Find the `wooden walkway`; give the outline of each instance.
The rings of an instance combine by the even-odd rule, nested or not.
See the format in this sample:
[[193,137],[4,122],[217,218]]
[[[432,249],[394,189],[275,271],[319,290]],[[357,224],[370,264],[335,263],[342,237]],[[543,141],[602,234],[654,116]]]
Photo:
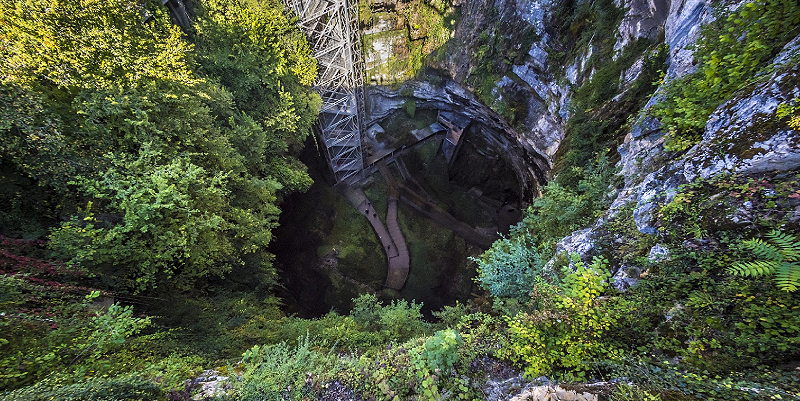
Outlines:
[[400,290],[407,279],[410,265],[410,258],[407,245],[397,220],[397,213],[398,193],[397,186],[386,164],[382,161],[377,165],[389,188],[387,217],[386,221],[388,230],[397,250],[397,256],[393,257],[389,257],[389,267],[386,282],[387,287]]
[[386,226],[380,216],[361,188],[340,184],[336,186],[348,202],[366,217],[379,239],[386,254],[388,262],[388,271],[385,286],[399,291],[404,285],[408,275],[410,263],[410,259],[406,243],[397,221],[397,189],[390,190],[387,211]]

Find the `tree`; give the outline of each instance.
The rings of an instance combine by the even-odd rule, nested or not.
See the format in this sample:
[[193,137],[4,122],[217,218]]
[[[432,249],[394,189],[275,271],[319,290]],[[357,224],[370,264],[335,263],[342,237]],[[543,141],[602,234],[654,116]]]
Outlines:
[[0,165],[5,173],[25,177],[55,196],[67,221],[52,232],[52,247],[64,257],[95,272],[119,278],[124,286],[139,291],[169,283],[188,290],[210,276],[220,276],[247,261],[274,276],[265,248],[269,243],[280,211],[277,205],[284,194],[308,188],[311,183],[304,166],[291,155],[301,147],[319,110],[320,99],[307,88],[317,72],[305,38],[274,3],[263,1],[224,3],[211,0],[200,2],[194,31],[187,37],[173,25],[158,1],[144,5],[155,20],[143,23],[140,2],[27,0],[23,1],[0,0]]

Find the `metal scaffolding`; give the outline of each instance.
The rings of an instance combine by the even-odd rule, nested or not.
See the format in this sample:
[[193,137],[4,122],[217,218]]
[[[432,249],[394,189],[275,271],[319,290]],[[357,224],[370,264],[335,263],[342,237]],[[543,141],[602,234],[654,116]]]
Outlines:
[[286,4],[299,18],[298,25],[308,38],[312,51],[312,56],[318,61],[319,73],[313,89],[322,97],[322,108],[319,115],[318,134],[326,150],[326,155],[337,182],[341,182],[357,177],[363,168],[363,159],[361,146],[361,137],[364,112],[363,63],[358,25],[357,5],[356,0],[284,0]]

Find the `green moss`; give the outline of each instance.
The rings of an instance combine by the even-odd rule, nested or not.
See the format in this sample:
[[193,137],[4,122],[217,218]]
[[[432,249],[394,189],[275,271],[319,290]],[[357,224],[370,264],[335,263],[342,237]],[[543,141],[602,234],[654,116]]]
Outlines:
[[633,216],[633,211],[636,205],[636,202],[629,202],[617,211],[616,215],[604,223],[599,231],[599,236],[598,247],[601,253],[607,256],[614,266],[629,265],[640,260],[648,255],[649,251],[657,242],[657,237],[653,235],[642,234],[637,228]]
[[[680,241],[689,238],[701,238],[720,231],[736,229],[737,233],[745,235],[751,230],[775,228],[783,224],[794,226],[798,224],[787,221],[794,213],[796,190],[800,190],[797,172],[779,174],[767,173],[751,176],[729,175],[720,175],[708,180],[698,180],[681,187],[671,202],[660,209],[661,231],[667,240]],[[746,221],[736,224],[728,217],[738,210],[746,210]],[[750,205],[745,207],[746,201]]]
[[466,80],[481,101],[492,108],[513,123],[515,119],[515,113],[514,106],[506,102],[498,102],[494,93],[495,87],[502,77],[511,74],[511,69],[513,65],[522,63],[534,41],[539,39],[534,27],[523,22],[511,23],[499,20],[499,14],[495,11],[488,13],[487,18],[493,21],[492,25],[481,32],[475,44],[476,50],[473,54],[473,59],[472,63],[475,67],[471,70]]
[[392,40],[391,53],[388,61],[369,69],[368,76],[377,76],[386,75],[389,81],[384,83],[400,82],[412,78],[430,62],[431,55],[443,48],[453,34],[457,21],[460,17],[460,10],[456,7],[452,7],[449,3],[436,0],[413,0],[409,2],[400,2],[395,5],[396,13],[383,13],[375,12],[371,0],[359,0],[359,10],[365,10],[366,14],[360,18],[363,26],[370,26],[377,20],[398,20],[402,25],[401,29],[367,35],[364,48],[368,52],[372,51],[372,45],[375,40]]
[[425,300],[424,311],[437,310],[450,303],[453,298],[465,300],[469,297],[474,271],[467,259],[467,246],[462,238],[455,235],[452,231],[432,223],[404,204],[400,204],[398,219],[409,249],[411,264],[408,280],[399,293],[405,299]]
[[[598,153],[608,155],[612,162],[617,162],[618,156],[615,150],[629,130],[628,124],[633,121],[632,117],[644,105],[656,86],[655,82],[660,75],[660,70],[664,67],[667,54],[666,47],[644,40],[638,40],[625,47],[616,59],[606,58],[593,77],[576,90],[570,105],[574,114],[567,123],[566,136],[556,155],[555,167],[553,173],[562,185],[573,186],[580,181],[583,169]],[[639,58],[644,59],[642,72],[636,80],[630,84],[620,96],[614,97],[619,91],[619,75]]]
[[[616,30],[624,14],[624,10],[616,6],[612,0],[587,1],[571,0],[562,0],[554,9],[553,21],[559,21],[558,25],[555,27],[557,34],[552,36],[558,39],[550,53],[554,65],[568,65],[581,55],[586,54],[591,46],[594,55],[589,61],[586,70],[599,69],[611,58],[616,38]],[[563,77],[564,70],[560,69],[556,71],[557,78]]]

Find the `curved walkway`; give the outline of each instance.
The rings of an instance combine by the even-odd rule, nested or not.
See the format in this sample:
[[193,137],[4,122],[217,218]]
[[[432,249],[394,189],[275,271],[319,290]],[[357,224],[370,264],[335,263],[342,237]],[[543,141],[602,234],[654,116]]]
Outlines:
[[387,214],[388,231],[378,213],[361,188],[341,184],[336,186],[348,202],[366,217],[378,237],[387,256],[388,264],[388,271],[385,286],[399,291],[404,285],[408,275],[410,259],[405,241],[397,222],[397,198],[390,196]]
[[389,193],[387,211],[387,227],[392,239],[396,246],[398,254],[394,257],[389,257],[389,267],[386,282],[386,286],[390,288],[401,289],[407,279],[410,266],[410,257],[405,239],[399,226],[397,219],[397,203],[399,198],[396,184],[388,168],[384,162],[380,162],[378,166],[381,173],[389,187]]

